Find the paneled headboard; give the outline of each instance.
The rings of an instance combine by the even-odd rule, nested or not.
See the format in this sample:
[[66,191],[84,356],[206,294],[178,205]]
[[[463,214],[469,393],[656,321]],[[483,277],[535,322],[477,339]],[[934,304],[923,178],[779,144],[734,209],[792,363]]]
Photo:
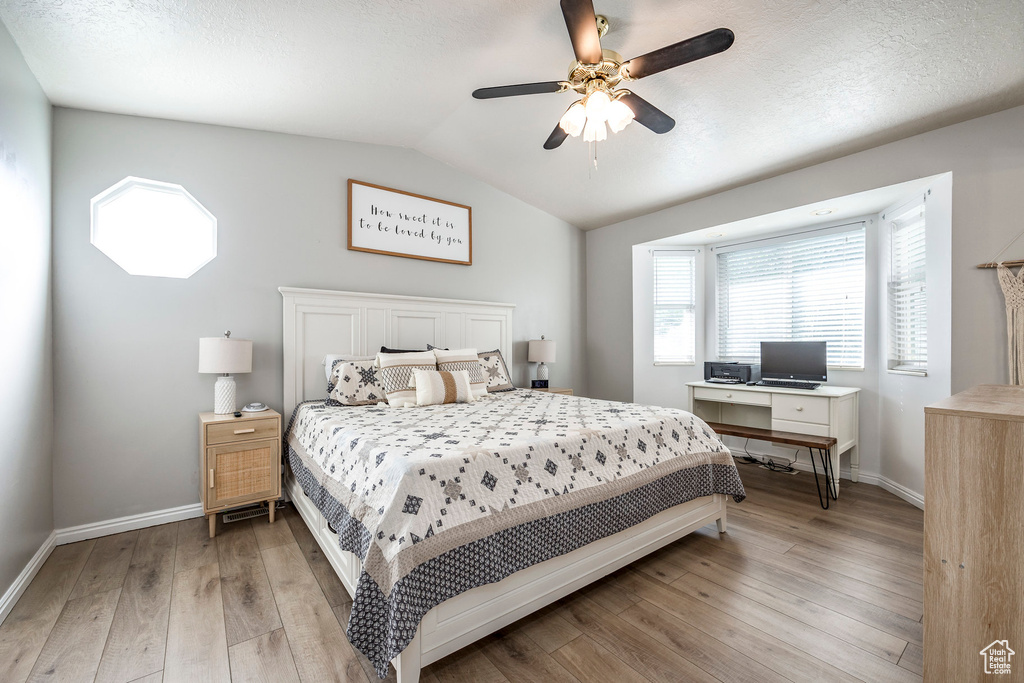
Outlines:
[[326,397],[326,383],[322,361],[326,354],[374,355],[382,345],[393,348],[424,349],[427,344],[455,349],[473,347],[481,351],[499,348],[510,367],[512,362],[511,335],[514,304],[282,287],[283,301],[284,409],[286,418],[300,401]]

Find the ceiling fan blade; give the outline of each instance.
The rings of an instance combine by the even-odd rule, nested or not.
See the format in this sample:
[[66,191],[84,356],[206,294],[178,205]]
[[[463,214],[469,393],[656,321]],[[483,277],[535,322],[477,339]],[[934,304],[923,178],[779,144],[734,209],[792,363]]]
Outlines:
[[534,94],[553,93],[561,92],[562,87],[561,82],[557,81],[543,82],[513,85],[482,88],[475,90],[472,94],[475,99],[485,99]]
[[557,123],[554,129],[544,144],[544,149],[552,150],[560,146],[568,136],[568,135],[561,125]]
[[623,67],[632,79],[638,79],[687,63],[725,51],[733,44],[735,37],[731,29],[719,28],[632,59],[625,63]]
[[675,121],[665,113],[634,93],[630,92],[619,99],[634,112],[635,120],[659,135],[666,133],[674,127]]
[[561,0],[560,4],[576,58],[580,63],[593,64],[600,63],[602,59],[602,51],[595,13],[592,0]]

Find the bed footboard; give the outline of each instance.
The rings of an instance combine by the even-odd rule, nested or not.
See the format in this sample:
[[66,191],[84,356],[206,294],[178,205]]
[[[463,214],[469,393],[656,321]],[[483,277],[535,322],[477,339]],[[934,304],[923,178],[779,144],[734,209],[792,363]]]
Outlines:
[[[431,609],[424,617],[413,641],[393,662],[396,669],[398,683],[417,683],[420,669],[510,624],[658,549],[714,521],[720,533],[726,532],[727,496],[718,493],[690,501],[665,511],[623,532],[604,538],[571,552],[520,571],[499,582],[479,587],[457,596]],[[354,555],[339,548],[338,538],[289,472],[285,484],[291,500],[349,593],[354,595],[360,572],[359,559]]]

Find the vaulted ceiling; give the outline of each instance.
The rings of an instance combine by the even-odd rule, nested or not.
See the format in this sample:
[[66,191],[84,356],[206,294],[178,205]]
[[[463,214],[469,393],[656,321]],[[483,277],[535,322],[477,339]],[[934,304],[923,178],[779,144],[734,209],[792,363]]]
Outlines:
[[541,147],[573,95],[552,94],[480,101],[469,96],[478,87],[564,79],[573,54],[557,0],[299,0],[295,2],[244,0],[46,0],[0,0],[0,15],[53,104],[65,106],[410,147],[449,164],[582,228],[595,228],[716,191],[966,119],[1024,103],[1024,0],[636,0],[596,0],[594,8],[612,22],[602,45],[629,58],[720,26],[733,29],[737,41],[727,52],[632,83],[628,87],[676,119],[675,129],[659,137],[636,123],[598,145],[596,169],[582,140],[571,138],[553,152]]

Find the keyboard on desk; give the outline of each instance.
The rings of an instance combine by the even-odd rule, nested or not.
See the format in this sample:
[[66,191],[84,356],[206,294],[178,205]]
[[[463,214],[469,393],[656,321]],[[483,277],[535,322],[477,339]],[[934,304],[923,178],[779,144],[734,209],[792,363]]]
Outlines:
[[812,390],[819,387],[821,383],[813,383],[800,381],[782,380],[773,380],[769,379],[757,381],[757,386],[759,386]]

